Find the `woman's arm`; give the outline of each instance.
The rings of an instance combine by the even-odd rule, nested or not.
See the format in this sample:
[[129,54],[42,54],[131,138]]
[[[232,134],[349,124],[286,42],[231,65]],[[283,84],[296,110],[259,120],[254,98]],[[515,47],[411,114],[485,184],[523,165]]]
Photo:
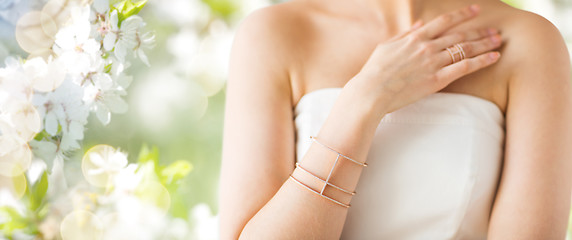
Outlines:
[[226,90],[226,96],[221,173],[219,191],[220,227],[221,239],[237,239],[246,224],[275,194],[294,169],[295,147],[293,119],[288,68],[288,63],[284,48],[289,47],[286,36],[293,33],[283,28],[277,28],[282,20],[267,10],[275,10],[275,5],[255,11],[243,20],[234,38],[229,65],[229,78]]
[[[346,209],[311,192],[289,178],[290,174],[314,189],[320,189],[322,185],[300,169],[294,170],[295,137],[289,84],[287,50],[296,48],[285,39],[293,38],[293,25],[286,23],[289,16],[267,8],[272,11],[256,11],[243,22],[236,35],[232,50],[227,93],[220,192],[220,217],[221,239],[336,239],[340,237],[347,213]],[[475,31],[444,36],[439,36],[452,27],[475,16],[477,11],[466,8],[442,16],[389,42],[378,45],[360,72],[345,85],[317,136],[322,142],[359,161],[365,161],[374,134],[380,120],[386,112],[395,110],[443,88],[455,79],[492,64],[499,58],[497,53],[482,54],[499,46],[486,35],[487,31]],[[308,170],[324,178],[328,175],[336,155],[319,145],[313,144],[299,162]],[[343,160],[334,172],[331,182],[350,191],[355,190],[362,168]],[[442,49],[464,41],[469,59],[451,65],[451,56]],[[347,204],[352,197],[341,192],[331,191],[326,194]]]
[[557,239],[561,240],[565,238],[570,207],[572,176],[572,94],[569,55],[563,40],[557,29],[545,19],[535,15],[524,21],[518,23],[522,28],[519,32],[524,35],[513,40],[507,48],[513,48],[516,55],[511,57],[514,71],[509,84],[509,95],[506,119],[507,131],[504,163],[500,184],[492,212],[488,239]]
[[[287,74],[288,59],[284,59],[284,48],[288,48],[284,26],[285,16],[276,15],[273,9],[258,10],[245,19],[237,33],[233,47],[227,92],[220,191],[220,217],[221,239],[249,238],[260,239],[282,238],[287,239],[304,239],[313,234],[317,238],[339,238],[345,217],[346,210],[287,180],[294,170],[295,154],[295,133],[288,72]],[[370,135],[376,126],[375,118],[368,116],[365,100],[362,109],[351,106],[340,106],[361,99],[346,99],[337,104],[339,109],[347,109],[347,114],[354,117],[353,121],[338,114],[331,123],[346,131],[331,137],[330,141],[354,143],[364,142],[365,144],[348,144],[347,148],[354,150],[346,154],[363,161],[363,155],[368,148],[366,135]],[[311,155],[315,162],[326,164],[315,168],[329,169],[330,153],[313,145],[306,155]],[[345,187],[353,187],[357,181],[360,169],[353,168],[354,172],[350,173]],[[349,135],[355,135],[353,139],[342,139]],[[308,182],[301,175],[300,181]],[[305,165],[309,169],[314,169],[314,166]]]

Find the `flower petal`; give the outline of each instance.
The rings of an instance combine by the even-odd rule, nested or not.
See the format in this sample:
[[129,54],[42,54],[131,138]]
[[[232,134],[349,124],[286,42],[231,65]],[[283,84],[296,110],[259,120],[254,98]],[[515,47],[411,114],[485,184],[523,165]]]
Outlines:
[[140,47],[136,52],[139,57],[143,63],[149,67],[150,67],[150,65],[147,57],[143,50]]
[[98,104],[97,107],[96,114],[98,118],[103,125],[107,125],[110,121],[110,112],[104,105],[100,104]]
[[58,128],[58,123],[57,118],[55,114],[51,112],[48,112],[45,117],[45,129],[47,133],[53,136],[57,134]]
[[115,47],[114,53],[117,59],[121,62],[125,62],[126,50],[124,44],[118,43]]
[[78,122],[76,121],[71,121],[71,122],[68,129],[68,133],[69,135],[72,139],[81,140],[84,138],[84,126]]
[[115,10],[111,12],[109,17],[110,21],[110,26],[112,30],[118,30],[118,14],[117,10]]
[[110,111],[116,113],[123,113],[127,112],[128,108],[128,106],[126,102],[119,96],[114,94],[110,94],[105,97],[104,100],[105,105],[109,107]]
[[111,51],[113,48],[115,44],[117,37],[115,33],[110,33],[106,34],[103,40],[104,49],[107,51]]
[[109,9],[109,0],[94,0],[92,5],[95,10],[99,13],[104,13],[108,11]]

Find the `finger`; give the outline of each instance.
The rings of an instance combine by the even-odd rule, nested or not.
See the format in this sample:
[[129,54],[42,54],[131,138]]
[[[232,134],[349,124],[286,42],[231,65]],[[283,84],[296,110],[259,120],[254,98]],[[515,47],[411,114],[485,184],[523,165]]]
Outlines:
[[500,52],[487,52],[489,53],[479,55],[472,58],[468,58],[456,63],[452,64],[441,69],[436,73],[437,81],[443,83],[443,87],[456,80],[464,76],[497,62],[500,57]]
[[450,34],[445,35],[434,40],[433,39],[433,43],[437,48],[444,49],[453,45],[459,43],[467,41],[472,41],[479,40],[486,37],[498,34],[498,30],[492,28],[487,29],[482,29],[474,30],[463,32],[458,32]]
[[406,31],[399,34],[391,38],[390,41],[399,39],[409,34],[413,31],[417,29],[422,26],[423,26],[423,22],[422,20],[418,20]]
[[429,22],[424,26],[417,30],[421,36],[432,39],[443,33],[447,30],[458,24],[463,22],[477,15],[480,9],[478,5],[472,5],[467,7],[444,14]]
[[[497,48],[501,46],[502,42],[500,35],[496,34],[495,35],[475,41],[466,42],[459,44],[464,52],[465,58],[470,58],[479,55]],[[441,67],[451,64],[455,61],[453,59],[454,57],[458,62],[461,58],[460,54],[456,54],[455,53],[453,57],[450,52],[446,50],[442,50],[438,55],[439,60],[438,61],[441,65]],[[457,52],[454,49],[453,52]]]

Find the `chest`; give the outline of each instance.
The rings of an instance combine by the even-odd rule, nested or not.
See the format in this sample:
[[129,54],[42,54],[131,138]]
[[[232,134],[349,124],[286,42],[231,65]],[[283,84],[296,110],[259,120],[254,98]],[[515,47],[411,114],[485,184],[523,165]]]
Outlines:
[[[385,31],[377,26],[365,24],[348,23],[347,21],[327,21],[323,20],[314,22],[311,33],[306,34],[300,44],[300,52],[297,52],[297,59],[291,71],[291,79],[293,95],[292,101],[296,103],[305,94],[322,88],[333,87],[343,87],[349,79],[358,73],[366,62],[378,43],[386,41],[394,35],[391,31]],[[504,112],[507,104],[507,94],[508,70],[502,59],[494,65],[462,77],[440,91],[446,92],[461,93],[472,95],[493,102]],[[451,29],[451,32],[481,27],[490,27],[486,21],[474,22]]]

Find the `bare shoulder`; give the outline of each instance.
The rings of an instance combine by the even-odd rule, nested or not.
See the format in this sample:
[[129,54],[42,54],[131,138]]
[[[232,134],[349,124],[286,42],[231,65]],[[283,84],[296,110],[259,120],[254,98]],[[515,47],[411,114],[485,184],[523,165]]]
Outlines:
[[[561,50],[566,50],[565,43],[563,38],[560,32],[555,25],[545,18],[534,13],[522,10],[515,10],[510,23],[513,31],[519,38],[513,40],[531,47],[529,50],[533,50],[537,49],[544,50],[556,50],[555,54]],[[567,55],[568,51],[561,51]]]
[[531,71],[541,71],[545,70],[561,72],[570,72],[570,57],[564,40],[560,32],[555,25],[545,18],[537,14],[531,12],[510,7],[506,8],[504,17],[505,21],[503,29],[503,36],[508,36],[508,41],[506,41],[506,47],[503,52],[505,59],[511,67],[513,72],[512,76],[518,77],[527,74]]
[[251,43],[261,47],[259,44],[270,45],[273,51],[283,54],[292,51],[291,47],[296,44],[303,34],[304,28],[307,24],[303,12],[298,10],[300,4],[296,1],[290,1],[271,5],[254,10],[241,21],[235,37],[247,38],[255,42]]
[[293,67],[296,63],[297,52],[301,51],[304,41],[306,21],[303,12],[298,10],[297,3],[285,2],[264,7],[253,11],[240,22],[234,37],[229,66],[229,86],[234,82],[240,82],[251,87],[251,91],[266,93],[270,97],[279,98],[291,103],[292,92],[291,87],[291,75]]

